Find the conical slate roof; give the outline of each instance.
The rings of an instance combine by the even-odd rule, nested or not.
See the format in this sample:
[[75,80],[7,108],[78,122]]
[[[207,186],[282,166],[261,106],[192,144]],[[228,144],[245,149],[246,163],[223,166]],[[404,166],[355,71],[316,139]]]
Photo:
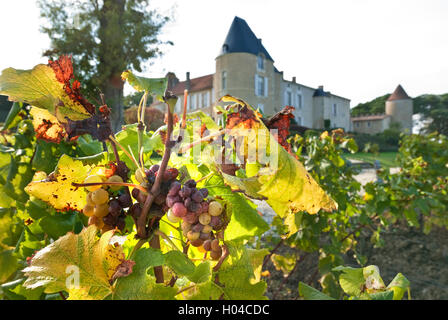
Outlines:
[[407,94],[404,89],[403,89],[401,85],[398,85],[394,92],[393,92],[387,100],[388,101],[398,100],[411,99]]
[[250,53],[256,55],[260,53],[264,54],[265,58],[274,61],[262,44],[260,39],[258,39],[250,28],[245,20],[235,16],[223,45],[221,49],[220,55],[233,52],[243,52]]

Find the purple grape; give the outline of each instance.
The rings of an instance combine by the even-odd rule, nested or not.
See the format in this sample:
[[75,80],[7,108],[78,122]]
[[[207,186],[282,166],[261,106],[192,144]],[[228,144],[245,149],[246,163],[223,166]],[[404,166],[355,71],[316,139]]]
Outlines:
[[151,170],[154,174],[155,173],[159,170],[160,166],[158,164],[154,164],[156,165],[152,165],[150,168],[150,172]]
[[170,186],[170,190],[169,190],[167,195],[170,196],[176,196],[179,192],[181,190],[181,186],[180,182],[176,181],[174,181]]
[[110,214],[106,215],[108,216],[103,217],[103,222],[108,225],[113,226],[115,225],[118,219],[118,217],[116,216],[114,216]]
[[176,217],[180,217],[182,218],[186,216],[187,214],[187,209],[184,205],[184,204],[180,202],[176,202],[171,209],[173,213]]
[[205,201],[201,203],[201,207],[202,207],[201,213],[208,213],[209,207],[209,203]]
[[122,217],[120,217],[117,222],[116,225],[119,230],[123,231],[125,227],[126,223],[124,218]]
[[199,237],[201,240],[209,240],[211,237],[211,233],[202,233],[202,231]]
[[194,180],[190,179],[191,180],[186,181],[184,185],[189,187],[190,188],[195,188],[196,186],[196,182]]
[[113,216],[118,216],[120,213],[122,209],[122,208],[119,201],[115,199],[114,199],[109,202],[109,214]]
[[188,198],[191,194],[191,188],[187,186],[185,186],[179,191],[179,195],[185,199],[186,198]]
[[199,214],[202,212],[202,208],[201,204],[192,201],[190,205],[188,206],[187,207],[189,211]]
[[202,192],[198,191],[194,191],[196,192],[192,193],[191,198],[194,202],[199,203],[201,203],[204,197],[203,196]]
[[139,189],[135,188],[131,191],[133,192],[131,193],[133,198],[137,200],[138,200],[139,195],[140,191]]
[[129,194],[127,192],[122,194],[118,197],[119,204],[120,202],[121,207],[126,208],[130,207],[132,204],[132,200]]
[[191,230],[194,232],[201,232],[203,228],[203,225],[199,223],[198,223],[194,225],[192,225]]
[[141,207],[139,203],[135,203],[130,207],[128,211],[128,215],[130,215],[137,220],[141,213]]
[[189,206],[190,206],[192,202],[191,198],[186,198],[184,201],[184,203],[185,207],[189,208]]
[[222,226],[223,221],[222,220],[220,217],[221,216],[213,216],[211,217],[210,226],[215,230],[219,230]]
[[166,181],[176,179],[179,173],[179,171],[175,168],[170,168],[166,170],[165,171],[162,179]]
[[209,193],[208,190],[209,189],[203,188],[199,190],[202,194],[203,196],[203,198],[207,198]]
[[169,196],[166,198],[166,202],[167,206],[171,208],[176,202],[182,202],[181,198],[179,198],[181,197],[177,195],[175,196]]
[[182,219],[191,224],[195,224],[198,223],[199,219],[199,215],[196,214],[192,212],[188,212],[187,215]]

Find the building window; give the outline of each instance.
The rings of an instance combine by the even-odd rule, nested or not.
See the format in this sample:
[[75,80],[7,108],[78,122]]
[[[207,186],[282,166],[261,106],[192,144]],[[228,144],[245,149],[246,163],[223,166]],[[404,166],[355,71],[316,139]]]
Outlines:
[[227,89],[227,73],[226,71],[222,71],[222,88],[223,90]]
[[208,107],[210,104],[210,95],[209,91],[208,91],[203,94],[203,99],[202,106],[204,107]]
[[292,104],[292,95],[290,91],[286,91],[285,102],[285,103],[287,106],[291,106]]
[[190,109],[193,110],[196,108],[196,94],[192,94],[191,96],[190,103]]
[[371,127],[371,122],[369,120],[367,123],[367,127]]
[[333,104],[333,116],[337,116],[337,104]]
[[267,89],[266,91],[267,82],[265,77],[262,77],[258,75],[255,75],[255,94],[258,96],[267,96]]
[[202,93],[198,93],[197,104],[197,108],[201,108],[203,107],[202,103],[203,95]]
[[297,118],[297,123],[298,125],[302,125],[302,119],[299,115]]
[[358,129],[360,125],[359,122],[356,122],[356,126]]
[[260,70],[264,70],[264,59],[262,55],[260,53],[257,57],[257,69]]
[[303,95],[299,94],[297,96],[297,105],[298,109],[302,109],[302,96]]

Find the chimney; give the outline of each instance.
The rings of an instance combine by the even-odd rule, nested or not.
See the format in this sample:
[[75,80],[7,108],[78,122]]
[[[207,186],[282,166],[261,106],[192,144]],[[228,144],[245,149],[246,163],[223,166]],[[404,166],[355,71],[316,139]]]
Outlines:
[[190,72],[186,72],[186,88],[189,92],[191,88],[190,76]]
[[323,85],[319,85],[321,86],[318,86],[318,89],[323,91],[324,90],[324,86]]
[[294,77],[296,76],[292,77],[292,82],[295,83],[296,83],[296,77]]

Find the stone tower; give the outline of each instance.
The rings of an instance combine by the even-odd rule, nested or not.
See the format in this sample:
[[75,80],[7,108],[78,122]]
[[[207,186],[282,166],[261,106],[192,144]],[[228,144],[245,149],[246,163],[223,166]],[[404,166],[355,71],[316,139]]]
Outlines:
[[213,84],[215,92],[215,96],[217,100],[226,94],[229,94],[243,99],[255,108],[261,108],[265,114],[272,114],[275,94],[280,91],[280,84],[276,84],[276,78],[274,65],[274,61],[262,44],[260,39],[258,39],[245,21],[239,17],[235,17],[230,28],[216,61],[216,71],[214,77]]
[[402,131],[411,134],[412,132],[413,100],[407,94],[404,90],[401,85],[398,85],[394,92],[391,95],[386,102],[385,107],[385,113],[391,117],[391,123],[400,123]]

